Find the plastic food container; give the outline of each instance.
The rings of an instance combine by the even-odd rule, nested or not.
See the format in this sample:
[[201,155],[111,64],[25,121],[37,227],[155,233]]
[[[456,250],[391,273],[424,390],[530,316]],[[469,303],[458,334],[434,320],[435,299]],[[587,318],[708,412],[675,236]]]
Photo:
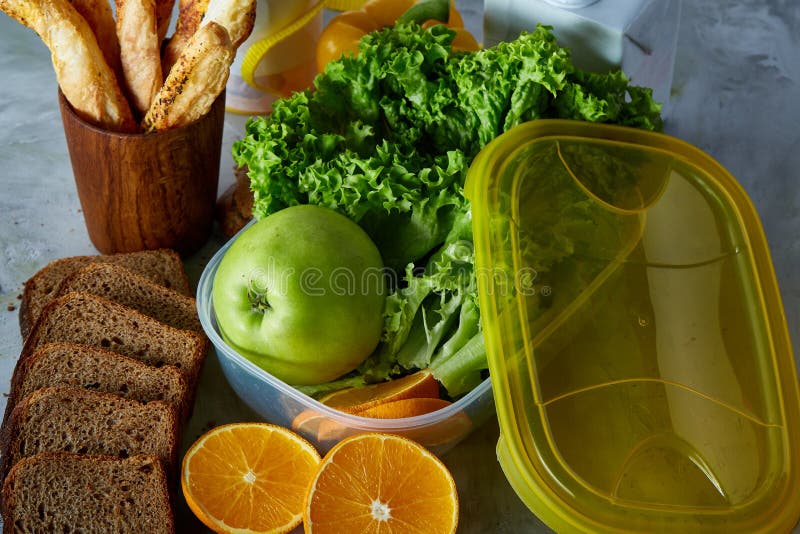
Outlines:
[[698,149],[668,136],[625,128],[575,122],[542,120],[523,124],[494,140],[478,155],[469,172],[465,191],[471,200],[481,312],[501,435],[496,452],[507,478],[528,507],[557,532],[775,532],[791,530],[800,516],[800,403],[792,350],[773,269],[759,220],[747,196],[727,171]]
[[225,377],[239,397],[251,408],[267,421],[293,429],[314,444],[321,453],[327,452],[333,445],[348,435],[365,432],[385,432],[406,436],[422,444],[438,455],[450,449],[495,413],[489,378],[471,392],[445,408],[428,414],[400,419],[377,419],[360,417],[335,410],[306,395],[252,363],[227,344],[220,336],[213,310],[212,293],[213,279],[220,261],[236,237],[231,240],[216,253],[203,271],[198,285],[197,304],[200,321],[215,350]]

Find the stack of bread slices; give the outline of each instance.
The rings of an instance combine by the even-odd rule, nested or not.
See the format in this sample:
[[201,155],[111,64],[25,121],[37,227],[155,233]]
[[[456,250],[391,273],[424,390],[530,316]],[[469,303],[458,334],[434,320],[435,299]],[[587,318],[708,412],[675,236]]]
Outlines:
[[174,532],[173,505],[182,429],[191,412],[198,380],[208,349],[208,340],[203,334],[181,259],[174,251],[162,250],[121,254],[65,258],[46,265],[25,284],[19,321],[24,343],[13,377],[0,436],[3,532]]

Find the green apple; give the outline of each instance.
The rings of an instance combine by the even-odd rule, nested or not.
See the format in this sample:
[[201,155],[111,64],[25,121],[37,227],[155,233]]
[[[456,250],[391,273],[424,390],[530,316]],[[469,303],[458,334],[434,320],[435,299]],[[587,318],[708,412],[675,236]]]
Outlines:
[[332,210],[314,205],[302,205],[283,209],[255,223],[239,235],[221,260],[213,282],[213,306],[221,336],[229,345],[258,366],[287,383],[295,385],[318,384],[332,380],[352,370],[368,357],[378,344],[382,332],[385,289],[382,258],[375,244],[355,222]]

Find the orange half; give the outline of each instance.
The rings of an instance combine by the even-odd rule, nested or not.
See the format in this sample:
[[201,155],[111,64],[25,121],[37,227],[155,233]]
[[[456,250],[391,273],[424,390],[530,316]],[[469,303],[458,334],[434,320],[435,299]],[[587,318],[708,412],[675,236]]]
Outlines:
[[181,486],[189,507],[204,524],[216,532],[254,533],[259,532],[286,533],[296,527],[302,519],[303,504],[309,485],[320,462],[320,456],[310,443],[287,429],[266,423],[235,423],[214,428],[192,445],[183,458],[181,473]]
[[351,533],[388,533],[451,534],[456,531],[458,520],[458,498],[455,483],[450,473],[441,461],[425,448],[413,441],[399,436],[375,433],[365,433],[346,438],[333,447],[322,461],[311,484],[306,501],[303,516],[305,532],[309,534]]

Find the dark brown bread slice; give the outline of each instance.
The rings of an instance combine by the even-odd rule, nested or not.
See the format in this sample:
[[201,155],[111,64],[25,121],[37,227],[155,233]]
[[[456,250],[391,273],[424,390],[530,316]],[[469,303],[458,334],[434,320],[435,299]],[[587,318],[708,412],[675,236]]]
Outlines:
[[111,263],[123,266],[161,285],[168,287],[188,296],[192,295],[188,279],[179,255],[175,251],[164,249],[159,250],[107,255],[77,256],[56,260],[46,265],[25,283],[19,314],[21,334],[24,339],[35,324],[42,309],[53,297],[63,279],[80,268],[92,263]]
[[208,348],[207,337],[196,332],[173,328],[132,309],[98,296],[85,293],[69,293],[54,300],[43,309],[39,319],[26,340],[20,356],[20,363],[45,344],[53,342],[69,342],[104,348],[113,352],[125,355],[153,366],[172,365],[179,368],[185,375],[190,388],[190,406],[193,401],[195,388]]
[[113,533],[148,533],[169,534],[175,531],[174,520],[164,468],[156,457],[148,455],[138,455],[126,459],[59,452],[39,454],[22,460],[10,471],[2,490],[4,533],[77,532],[97,534]]
[[174,406],[181,415],[186,416],[189,390],[185,377],[177,368],[168,365],[158,368],[104,349],[71,343],[46,343],[16,367],[12,378],[6,413],[10,412],[19,400],[36,390],[52,386],[69,386],[115,394],[127,398],[145,403],[156,400],[162,400]]
[[156,401],[145,404],[110,394],[70,387],[57,386],[38,390],[21,399],[12,412],[2,431],[2,477],[6,475],[12,466],[23,458],[46,452],[76,452],[82,454],[95,454],[125,458],[137,454],[151,454],[163,461],[168,471],[175,465],[180,438],[179,420],[175,408],[164,402]]
[[76,271],[63,280],[57,292],[56,297],[71,292],[85,292],[104,297],[137,310],[170,326],[202,332],[202,328],[197,313],[195,299],[155,283],[135,273],[124,267],[112,264],[95,263],[86,266]]

